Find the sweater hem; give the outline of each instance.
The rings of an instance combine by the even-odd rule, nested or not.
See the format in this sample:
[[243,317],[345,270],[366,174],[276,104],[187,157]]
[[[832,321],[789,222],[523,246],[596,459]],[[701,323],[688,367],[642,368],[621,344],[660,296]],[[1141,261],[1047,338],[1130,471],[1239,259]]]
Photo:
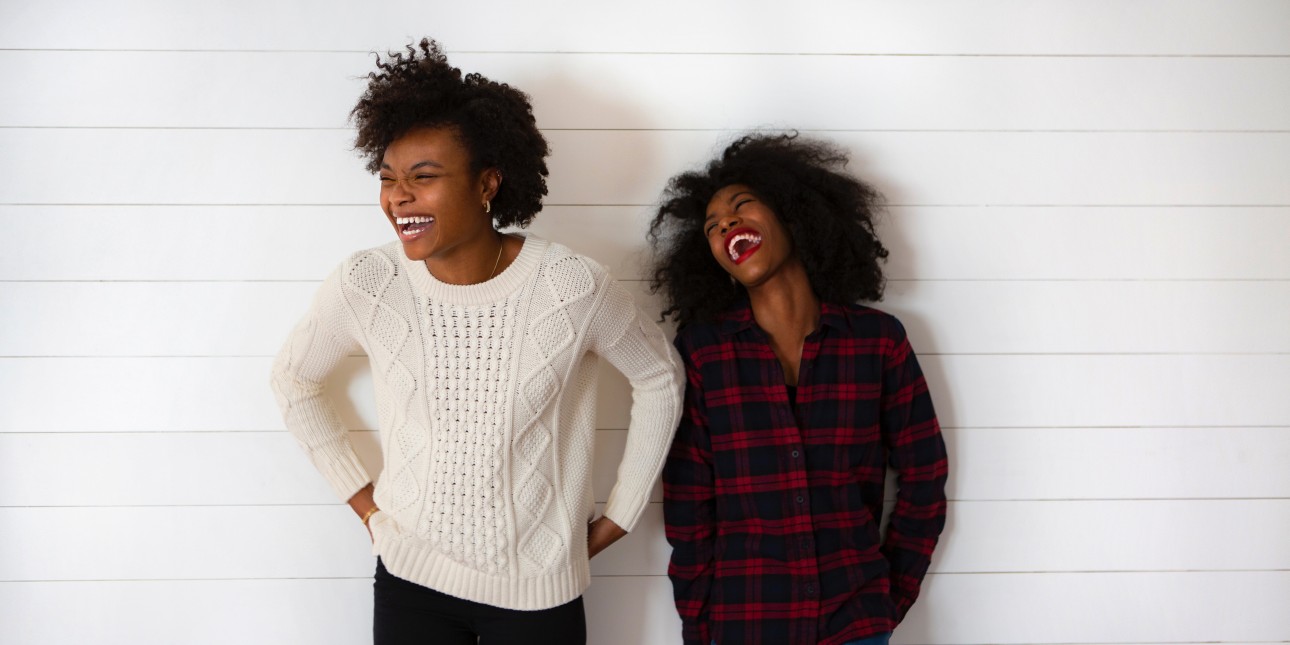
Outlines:
[[532,611],[548,609],[568,603],[580,597],[591,583],[589,562],[574,563],[569,567],[545,575],[528,578],[490,575],[473,569],[450,558],[425,541],[400,535],[389,535],[382,531],[376,537],[376,551],[389,572],[397,577],[461,599],[511,610]]

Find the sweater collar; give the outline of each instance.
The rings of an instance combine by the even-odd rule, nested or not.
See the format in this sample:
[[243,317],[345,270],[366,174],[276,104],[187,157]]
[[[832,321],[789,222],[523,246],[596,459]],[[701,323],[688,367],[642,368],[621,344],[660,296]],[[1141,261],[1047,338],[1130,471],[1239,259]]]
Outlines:
[[529,234],[517,233],[524,241],[519,255],[502,272],[485,282],[469,285],[457,285],[441,282],[430,273],[424,262],[410,260],[400,251],[400,262],[417,292],[426,296],[432,301],[466,305],[478,305],[500,301],[517,291],[530,277],[537,268],[549,244],[546,240]]

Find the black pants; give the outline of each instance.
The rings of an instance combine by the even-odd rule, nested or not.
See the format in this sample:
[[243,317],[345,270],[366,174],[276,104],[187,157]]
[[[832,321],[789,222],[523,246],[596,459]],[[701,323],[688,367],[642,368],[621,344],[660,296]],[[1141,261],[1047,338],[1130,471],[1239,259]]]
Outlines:
[[583,602],[581,597],[563,605],[544,610],[532,611],[509,610],[456,598],[396,577],[389,573],[378,559],[374,585],[374,645],[586,645],[586,629]]

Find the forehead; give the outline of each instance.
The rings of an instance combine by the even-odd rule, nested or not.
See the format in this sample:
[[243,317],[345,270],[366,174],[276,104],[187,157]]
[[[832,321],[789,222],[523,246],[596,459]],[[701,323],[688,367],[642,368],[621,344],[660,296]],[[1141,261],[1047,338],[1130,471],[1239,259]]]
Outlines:
[[445,166],[465,163],[468,159],[468,153],[455,128],[448,126],[427,128],[416,128],[393,140],[385,149],[382,160],[383,164],[395,168],[427,161],[432,161]]
[[708,212],[711,213],[715,210],[732,207],[732,200],[741,193],[753,193],[752,189],[748,186],[743,184],[731,184],[721,188],[713,194],[708,203]]

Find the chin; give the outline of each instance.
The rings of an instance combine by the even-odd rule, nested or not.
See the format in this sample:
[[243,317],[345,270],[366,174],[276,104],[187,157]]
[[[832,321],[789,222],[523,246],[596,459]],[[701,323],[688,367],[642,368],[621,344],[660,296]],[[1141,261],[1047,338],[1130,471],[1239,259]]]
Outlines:
[[405,255],[410,261],[417,262],[422,262],[429,258],[432,254],[414,241],[413,243],[402,243],[402,247]]

